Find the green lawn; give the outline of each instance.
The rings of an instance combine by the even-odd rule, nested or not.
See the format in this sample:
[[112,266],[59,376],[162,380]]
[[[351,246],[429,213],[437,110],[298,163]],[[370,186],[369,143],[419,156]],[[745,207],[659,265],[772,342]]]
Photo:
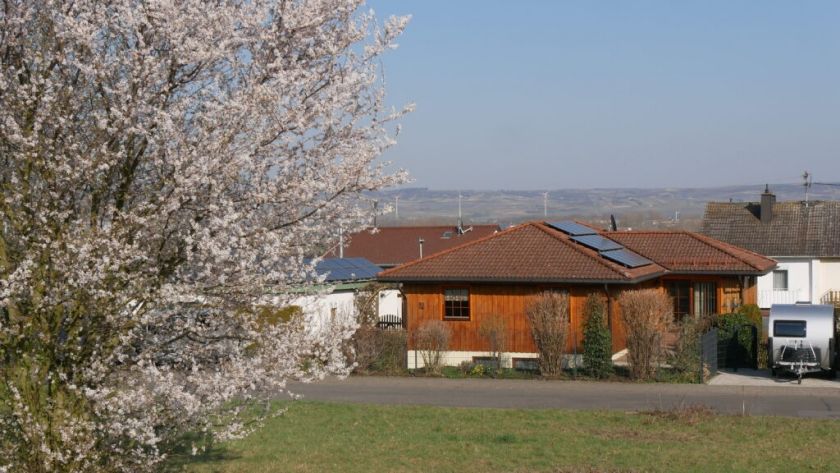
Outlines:
[[313,402],[292,402],[286,414],[274,419],[263,429],[243,440],[219,446],[203,457],[191,458],[185,469],[191,472],[476,472],[501,471],[520,472],[543,471],[559,472],[644,471],[740,471],[745,472],[840,471],[840,422],[785,418],[716,416],[701,410],[659,414],[549,410],[516,410],[354,405]]

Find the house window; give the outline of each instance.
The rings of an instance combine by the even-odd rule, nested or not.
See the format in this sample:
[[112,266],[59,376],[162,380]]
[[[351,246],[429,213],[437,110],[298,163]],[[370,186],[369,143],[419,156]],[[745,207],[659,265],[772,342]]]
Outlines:
[[773,272],[773,289],[779,291],[788,291],[788,270],[777,270]]
[[468,289],[445,289],[444,296],[444,319],[465,320],[469,320],[470,316],[469,297],[469,293]]
[[673,310],[675,318],[678,320],[691,312],[691,299],[690,292],[691,286],[688,281],[673,281],[668,284],[668,292],[673,302]]
[[675,319],[678,320],[689,314],[696,316],[707,315],[717,313],[718,309],[717,298],[717,287],[715,282],[695,282],[681,280],[683,281],[671,281],[667,283],[667,287],[668,293],[672,300]]
[[717,312],[717,290],[716,283],[712,282],[696,282],[694,284],[693,311],[695,316],[708,315],[713,314]]

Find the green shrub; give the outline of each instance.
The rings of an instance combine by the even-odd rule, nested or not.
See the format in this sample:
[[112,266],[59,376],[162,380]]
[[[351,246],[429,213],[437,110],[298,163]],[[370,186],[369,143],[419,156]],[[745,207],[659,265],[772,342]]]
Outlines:
[[584,369],[589,376],[600,378],[605,378],[611,375],[613,371],[611,334],[607,325],[606,314],[606,304],[603,296],[596,294],[592,294],[587,297],[584,308],[585,323],[583,344],[584,351],[583,355]]
[[678,380],[684,382],[697,382],[699,379],[699,375],[701,359],[701,352],[700,339],[703,332],[703,321],[691,316],[686,316],[679,322],[678,329],[678,338],[674,353],[671,356],[670,363],[678,374]]
[[727,366],[742,360],[751,360],[753,351],[758,347],[753,347],[753,339],[751,326],[757,330],[761,330],[760,319],[758,324],[745,313],[736,312],[719,316],[716,321],[716,325],[718,329],[718,343],[727,347],[726,354]]
[[735,312],[744,316],[751,321],[757,327],[761,330],[762,324],[762,317],[760,308],[755,304],[747,304],[739,307]]

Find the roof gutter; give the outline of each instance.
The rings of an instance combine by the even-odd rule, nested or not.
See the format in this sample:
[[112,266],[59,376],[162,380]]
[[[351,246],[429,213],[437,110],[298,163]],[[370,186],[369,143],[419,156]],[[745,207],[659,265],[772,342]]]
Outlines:
[[413,283],[491,283],[515,283],[519,284],[523,283],[530,284],[550,283],[563,284],[621,284],[632,285],[658,278],[669,273],[657,273],[655,274],[632,279],[622,280],[586,279],[567,279],[533,278],[514,279],[504,278],[464,278],[462,279],[450,277],[427,278],[395,277],[391,278],[387,277],[378,279],[379,281],[388,282]]

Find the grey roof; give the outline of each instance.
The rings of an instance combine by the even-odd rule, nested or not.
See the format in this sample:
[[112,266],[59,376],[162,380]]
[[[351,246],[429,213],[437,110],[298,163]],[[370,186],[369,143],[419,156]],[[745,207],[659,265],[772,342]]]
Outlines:
[[840,257],[840,201],[812,201],[807,204],[801,201],[785,201],[773,203],[771,222],[763,224],[760,219],[760,204],[755,202],[726,203],[712,202],[707,204],[703,220],[702,233],[719,240],[768,256]]

